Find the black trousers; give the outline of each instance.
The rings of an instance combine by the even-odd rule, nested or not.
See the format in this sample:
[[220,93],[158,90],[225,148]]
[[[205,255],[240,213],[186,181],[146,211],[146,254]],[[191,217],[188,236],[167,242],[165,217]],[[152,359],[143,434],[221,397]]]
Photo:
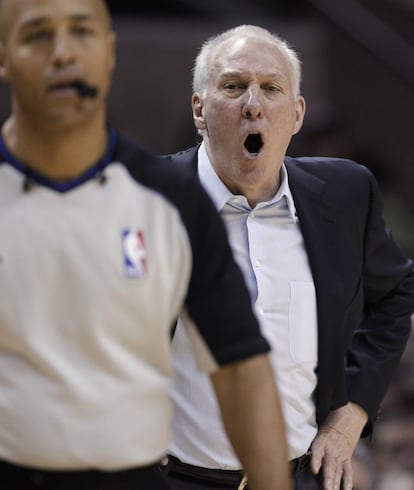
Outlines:
[[[167,478],[169,485],[172,490],[237,490],[236,486],[219,485],[192,479],[169,472]],[[295,470],[292,475],[292,479],[294,483],[293,490],[322,490],[322,474],[318,475],[314,475],[311,471],[309,466],[306,466]],[[249,490],[247,486],[245,490]]]
[[165,476],[161,471],[159,465],[155,465],[118,471],[100,471],[96,470],[74,471],[52,471],[29,468],[0,461],[0,490],[7,490],[169,490],[170,488],[166,481]]

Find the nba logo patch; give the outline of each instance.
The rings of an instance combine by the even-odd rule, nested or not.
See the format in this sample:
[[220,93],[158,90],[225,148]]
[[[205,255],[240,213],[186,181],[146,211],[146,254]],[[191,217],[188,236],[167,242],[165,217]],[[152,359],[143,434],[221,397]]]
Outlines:
[[122,243],[123,261],[124,273],[127,277],[134,278],[140,278],[144,276],[147,270],[147,256],[144,239],[144,235],[141,229],[124,229],[122,232]]

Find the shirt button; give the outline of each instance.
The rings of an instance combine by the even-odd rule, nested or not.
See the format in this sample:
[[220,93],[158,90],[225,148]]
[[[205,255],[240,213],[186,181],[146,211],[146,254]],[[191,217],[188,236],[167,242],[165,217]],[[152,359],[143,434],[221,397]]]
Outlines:
[[254,211],[250,213],[250,217],[253,218],[255,218],[255,212]]
[[260,267],[261,265],[261,264],[260,260],[255,259],[257,260],[255,260],[255,265],[256,267]]
[[264,314],[264,311],[262,307],[259,307],[258,310],[259,314],[262,315]]

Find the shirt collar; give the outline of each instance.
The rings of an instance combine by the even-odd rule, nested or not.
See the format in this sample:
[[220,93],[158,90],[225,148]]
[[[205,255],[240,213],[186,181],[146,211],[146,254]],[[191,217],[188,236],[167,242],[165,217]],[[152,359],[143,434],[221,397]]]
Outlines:
[[[224,184],[216,173],[210,161],[205,148],[204,142],[202,142],[198,151],[198,176],[203,186],[209,194],[217,210],[221,211],[225,204],[234,196]],[[281,177],[279,189],[273,198],[268,201],[257,204],[261,207],[277,203],[285,196],[289,210],[289,213],[292,219],[296,221],[296,210],[292,194],[289,185],[288,174],[284,163],[281,168],[280,177]]]

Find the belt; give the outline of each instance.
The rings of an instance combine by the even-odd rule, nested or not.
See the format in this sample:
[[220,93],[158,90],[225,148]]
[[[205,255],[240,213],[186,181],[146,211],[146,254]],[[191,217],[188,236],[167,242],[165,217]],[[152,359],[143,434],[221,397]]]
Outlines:
[[[182,476],[189,479],[207,482],[225,487],[231,487],[239,489],[246,488],[247,480],[243,471],[241,470],[226,470],[206,468],[184,463],[174,456],[169,455],[169,460],[167,465],[163,467],[165,473],[175,475]],[[311,451],[307,451],[304,455],[294,459],[289,462],[293,475],[297,471],[306,467],[310,464],[311,455]]]
[[205,468],[181,462],[179,459],[173,456],[169,455],[169,459],[168,463],[164,469],[165,473],[173,475],[182,476],[189,479],[203,481],[225,487],[231,487],[241,489],[246,488],[245,485],[247,481],[242,470],[226,470]]

